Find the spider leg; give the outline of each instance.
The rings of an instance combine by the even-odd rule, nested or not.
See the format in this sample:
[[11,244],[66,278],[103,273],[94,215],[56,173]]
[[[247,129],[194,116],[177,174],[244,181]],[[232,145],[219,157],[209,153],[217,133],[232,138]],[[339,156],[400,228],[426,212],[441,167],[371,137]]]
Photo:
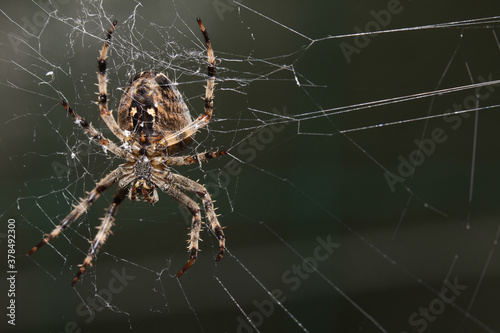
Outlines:
[[165,157],[161,162],[168,165],[187,165],[199,162],[202,162],[212,158],[216,158],[224,155],[228,155],[226,151],[216,151],[214,152],[206,152],[194,155],[188,156],[175,156],[169,157],[171,156]]
[[205,95],[205,113],[203,116],[209,121],[212,115],[213,109],[213,98],[215,82],[215,74],[216,70],[214,53],[212,48],[210,39],[206,30],[200,18],[197,18],[197,21],[203,34],[205,41],[207,50],[208,66],[208,74],[206,90]]
[[204,210],[208,220],[211,229],[215,234],[219,242],[219,252],[216,258],[217,261],[221,260],[224,254],[225,250],[225,236],[223,232],[222,228],[217,218],[214,207],[213,202],[208,192],[204,186],[184,176],[171,173],[173,183],[179,186],[183,189],[192,193],[196,194],[202,201]]
[[121,166],[120,166],[108,174],[107,176],[100,180],[96,187],[85,197],[81,200],[79,204],[75,206],[73,210],[61,221],[59,225],[38,244],[29,251],[27,255],[29,256],[39,249],[42,246],[47,243],[53,238],[59,235],[63,230],[67,228],[86,211],[87,211],[92,204],[98,199],[100,195],[116,182],[122,174]]
[[76,113],[64,100],[60,102],[67,111],[76,121],[76,123],[80,125],[91,137],[95,142],[105,147],[110,151],[116,155],[120,157],[126,158],[134,161],[134,157],[129,153],[125,151],[113,142],[107,139],[89,123],[83,118]]
[[212,116],[214,105],[213,107],[213,102],[215,82],[215,75],[216,71],[215,58],[210,39],[206,30],[200,18],[197,18],[197,21],[203,34],[206,43],[208,63],[208,74],[204,100],[205,102],[204,107],[205,113],[200,116],[190,124],[175,133],[166,137],[159,141],[157,146],[161,149],[164,147],[170,146],[182,141],[186,138],[192,136],[197,131],[208,124]]
[[97,254],[100,248],[105,242],[111,233],[111,228],[114,224],[115,217],[117,213],[120,204],[127,195],[128,191],[128,187],[122,188],[123,187],[118,187],[113,197],[113,201],[107,210],[105,215],[102,219],[102,223],[97,229],[99,230],[91,244],[87,255],[74,278],[72,282],[73,287],[83,272],[84,272],[88,265],[92,265],[91,263],[93,259]]
[[118,21],[114,20],[111,27],[106,36],[102,49],[101,49],[98,61],[98,85],[99,89],[98,98],[98,103],[101,117],[108,127],[112,132],[118,139],[123,141],[126,137],[122,130],[118,126],[115,119],[111,113],[108,108],[107,80],[107,71],[106,60],[108,52],[112,34]]
[[[191,229],[189,236],[188,244],[189,258],[187,262],[177,275],[178,278],[196,261],[199,249],[200,232],[202,223],[199,205],[193,200],[173,185],[163,179],[157,179],[155,182],[161,190],[170,196],[189,211],[193,215]],[[167,173],[167,179],[171,174],[172,173]]]

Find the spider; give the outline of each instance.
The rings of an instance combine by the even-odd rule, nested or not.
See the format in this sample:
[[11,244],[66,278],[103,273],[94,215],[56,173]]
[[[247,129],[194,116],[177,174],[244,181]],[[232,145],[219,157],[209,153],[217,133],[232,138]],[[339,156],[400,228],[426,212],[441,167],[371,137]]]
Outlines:
[[101,224],[84,260],[72,282],[73,287],[110,235],[120,203],[128,196],[130,201],[145,201],[153,204],[158,201],[158,189],[169,195],[192,214],[192,221],[188,244],[189,257],[187,262],[177,275],[178,278],[196,261],[199,249],[198,245],[202,222],[199,205],[182,191],[190,192],[200,198],[208,223],[218,240],[219,250],[216,260],[221,260],[225,251],[225,237],[221,226],[218,221],[211,198],[205,187],[190,179],[171,171],[168,165],[187,165],[226,155],[225,151],[207,152],[189,156],[178,156],[193,140],[193,135],[201,128],[208,124],[212,116],[215,79],[215,58],[208,34],[201,20],[196,18],[206,44],[208,63],[208,74],[204,100],[204,113],[193,121],[181,94],[170,80],[163,73],[148,71],[138,74],[126,88],[121,98],[118,109],[118,123],[108,107],[106,60],[112,34],[118,22],[114,20],[107,34],[98,59],[98,103],[101,117],[112,132],[123,144],[119,146],[106,138],[89,123],[75,112],[65,101],[60,101],[64,108],[87,133],[100,145],[126,161],[101,179],[93,190],[88,193],[60,223],[57,227],[38,244],[29,251],[30,255],[59,234],[76,220],[108,189],[116,182],[118,185],[110,206],[106,211]]

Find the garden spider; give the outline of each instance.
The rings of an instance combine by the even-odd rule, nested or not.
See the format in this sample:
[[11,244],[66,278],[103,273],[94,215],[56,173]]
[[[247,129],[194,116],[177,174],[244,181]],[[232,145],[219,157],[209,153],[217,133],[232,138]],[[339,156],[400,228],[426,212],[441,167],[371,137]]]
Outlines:
[[157,188],[168,194],[192,214],[192,224],[188,242],[189,260],[176,276],[179,277],[195,262],[198,252],[199,235],[202,223],[199,205],[181,190],[196,194],[201,200],[210,227],[217,237],[219,244],[219,252],[215,260],[221,260],[225,251],[225,237],[216,215],[212,201],[205,187],[190,179],[170,171],[168,165],[186,165],[225,155],[226,151],[207,152],[190,156],[175,156],[187,147],[196,131],[209,123],[213,110],[213,96],[215,81],[215,59],[208,34],[200,19],[196,18],[206,43],[208,62],[208,75],[205,96],[205,113],[192,122],[189,111],[180,93],[164,74],[152,71],[143,72],[137,75],[125,90],[119,104],[117,123],[108,107],[106,60],[112,34],[117,23],[115,19],[106,37],[98,61],[98,103],[101,117],[112,132],[124,145],[120,146],[108,140],[88,122],[77,114],[65,101],[61,102],[65,109],[92,138],[96,142],[116,155],[125,159],[125,163],[120,165],[99,181],[94,189],[88,193],[60,223],[57,227],[38,244],[29,251],[30,255],[59,234],[90,208],[100,195],[114,184],[118,183],[117,189],[100,225],[86,257],[72,282],[73,287],[109,236],[119,205],[127,195],[131,201],[141,200],[155,204],[158,200]]

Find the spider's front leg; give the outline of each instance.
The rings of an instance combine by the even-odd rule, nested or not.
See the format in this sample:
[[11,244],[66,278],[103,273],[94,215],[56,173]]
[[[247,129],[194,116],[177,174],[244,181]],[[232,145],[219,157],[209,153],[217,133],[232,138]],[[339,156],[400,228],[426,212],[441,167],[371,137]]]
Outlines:
[[105,242],[111,232],[111,228],[114,224],[115,217],[117,213],[120,204],[127,195],[128,193],[128,187],[123,188],[119,186],[116,191],[114,195],[113,200],[111,204],[107,210],[105,215],[102,219],[101,225],[97,229],[99,230],[91,244],[87,255],[84,261],[72,282],[73,287],[83,272],[84,272],[88,265],[91,265],[92,260],[97,254],[100,248]]
[[208,192],[204,186],[186,177],[176,174],[172,174],[173,182],[185,190],[195,194],[202,200],[204,210],[208,220],[211,229],[216,236],[219,242],[219,252],[216,258],[216,262],[217,261],[221,260],[225,252],[225,236],[221,226],[218,220],[216,215],[214,206],[210,196]]
[[67,228],[86,211],[87,211],[94,202],[98,199],[100,195],[116,182],[121,177],[122,173],[121,166],[114,170],[101,180],[93,190],[84,198],[80,202],[60,223],[57,227],[38,244],[29,251],[27,255],[29,256],[39,249],[42,246],[47,243],[53,238],[59,235],[63,230]]
[[[172,183],[163,179],[156,179],[155,184],[164,192],[170,196],[189,211],[193,215],[191,229],[189,236],[188,245],[189,257],[188,261],[176,276],[179,277],[196,261],[199,249],[199,241],[201,240],[199,236],[201,229],[202,222],[201,219],[200,209],[197,203],[181,191]],[[167,178],[170,178],[171,173],[167,173]]]

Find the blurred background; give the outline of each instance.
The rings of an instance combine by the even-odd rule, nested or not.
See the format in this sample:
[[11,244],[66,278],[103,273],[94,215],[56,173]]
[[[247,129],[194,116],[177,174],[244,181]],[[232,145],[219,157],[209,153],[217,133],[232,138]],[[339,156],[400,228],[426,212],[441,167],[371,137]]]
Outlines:
[[[282,1],[267,2],[218,0],[198,1],[80,1],[53,0],[27,2],[1,1],[0,90],[3,106],[0,135],[2,195],[0,241],[3,257],[1,265],[7,273],[7,221],[16,220],[16,326],[8,325],[5,314],[0,325],[6,332],[103,332],[108,331],[175,332],[499,332],[500,260],[496,247],[500,228],[499,130],[500,78],[500,8],[497,1]],[[214,118],[208,128],[200,131],[186,154],[228,149],[229,155],[205,164],[173,168],[177,172],[206,185],[216,204],[220,222],[225,228],[228,252],[220,263],[213,260],[218,247],[213,233],[204,229],[198,261],[179,279],[174,277],[187,260],[186,243],[190,217],[164,193],[157,204],[123,202],[112,234],[94,262],[74,288],[70,285],[114,192],[104,194],[93,207],[59,237],[29,257],[25,256],[105,174],[122,162],[93,143],[64,111],[59,102],[63,98],[82,116],[117,142],[100,118],[96,102],[97,56],[113,18],[118,20],[108,59],[110,106],[115,112],[126,84],[136,72],[153,69],[166,73],[183,93],[194,118],[202,113],[207,53],[195,17],[201,17],[209,33],[218,63]],[[3,310],[10,300],[5,278],[2,287]]]

